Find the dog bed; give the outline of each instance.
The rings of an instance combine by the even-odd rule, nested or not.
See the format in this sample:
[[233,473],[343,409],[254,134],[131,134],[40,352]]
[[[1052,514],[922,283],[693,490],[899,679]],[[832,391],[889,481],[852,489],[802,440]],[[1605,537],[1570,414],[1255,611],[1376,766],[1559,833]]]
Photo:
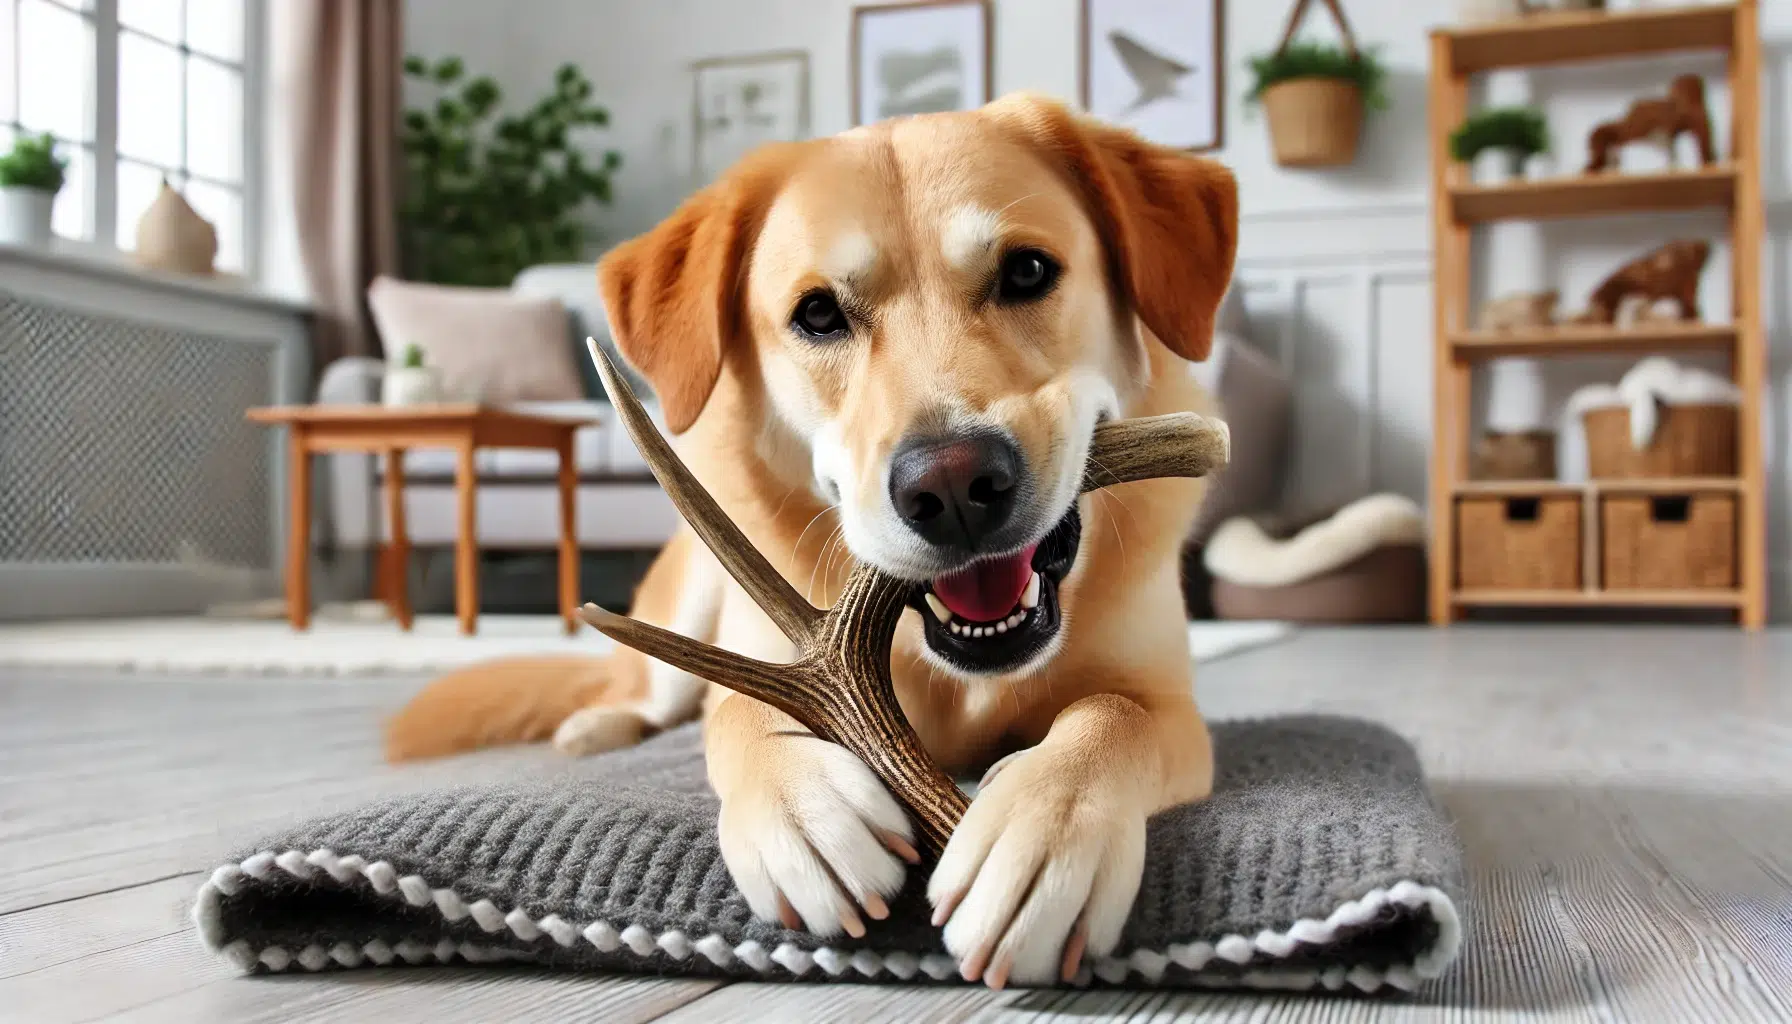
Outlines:
[[1305,623],[1400,622],[1421,620],[1425,613],[1426,583],[1425,526],[1422,512],[1408,499],[1392,493],[1368,496],[1312,521],[1281,524],[1242,517],[1229,520],[1217,530],[1203,551],[1204,565],[1212,579],[1211,600],[1216,618],[1245,620],[1266,619]]
[[[589,759],[554,777],[389,800],[310,822],[258,842],[223,864],[202,884],[193,913],[203,942],[247,971],[319,970],[399,963],[522,962],[551,967],[783,980],[959,981],[956,967],[927,920],[921,871],[864,939],[825,940],[753,919],[721,860],[715,833],[718,806],[704,779],[699,726],[678,728],[631,749]],[[1446,969],[1460,946],[1461,855],[1452,828],[1428,795],[1413,748],[1385,728],[1353,719],[1307,716],[1215,725],[1218,775],[1211,800],[1162,812],[1150,821],[1144,881],[1117,955],[1086,964],[1079,982],[1305,989],[1409,990]]]

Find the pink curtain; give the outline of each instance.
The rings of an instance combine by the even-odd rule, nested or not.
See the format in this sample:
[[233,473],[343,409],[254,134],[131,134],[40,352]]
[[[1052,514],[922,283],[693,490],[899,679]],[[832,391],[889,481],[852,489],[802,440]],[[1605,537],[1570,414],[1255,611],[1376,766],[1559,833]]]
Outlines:
[[313,365],[319,369],[341,355],[378,353],[379,345],[366,313],[365,291],[376,275],[399,273],[396,193],[398,181],[403,49],[402,0],[279,0],[279,31],[275,38],[285,72],[279,85],[288,107],[299,253],[317,312]]

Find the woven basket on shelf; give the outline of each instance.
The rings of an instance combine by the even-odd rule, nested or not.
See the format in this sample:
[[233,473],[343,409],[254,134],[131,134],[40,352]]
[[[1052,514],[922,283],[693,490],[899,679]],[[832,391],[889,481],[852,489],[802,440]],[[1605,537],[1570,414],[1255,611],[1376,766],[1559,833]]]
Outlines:
[[1477,480],[1552,480],[1556,478],[1556,433],[1546,430],[1487,431],[1478,438],[1471,453],[1471,478]]
[[[1283,167],[1318,167],[1348,164],[1355,160],[1364,114],[1362,89],[1353,81],[1324,77],[1302,77],[1282,81],[1263,89],[1260,99],[1267,118],[1275,161]],[[1323,0],[1341,34],[1347,53],[1356,58],[1358,50],[1354,35],[1337,0]],[[1277,52],[1283,52],[1289,46],[1311,0],[1298,0],[1291,13]]]
[[1606,496],[1601,502],[1602,580],[1606,589],[1721,589],[1735,586],[1737,573],[1736,503],[1733,494],[1679,494]]
[[1582,509],[1580,496],[1558,494],[1535,497],[1508,497],[1498,496],[1463,498],[1458,505],[1457,544],[1458,585],[1465,590],[1488,589],[1511,590],[1572,590],[1581,587],[1581,537]]
[[1632,446],[1628,408],[1620,407],[1592,409],[1583,414],[1587,445],[1589,476],[1595,479],[1658,479],[1696,477],[1727,477],[1736,475],[1738,408],[1730,404],[1663,405],[1656,430],[1648,446],[1640,450]]

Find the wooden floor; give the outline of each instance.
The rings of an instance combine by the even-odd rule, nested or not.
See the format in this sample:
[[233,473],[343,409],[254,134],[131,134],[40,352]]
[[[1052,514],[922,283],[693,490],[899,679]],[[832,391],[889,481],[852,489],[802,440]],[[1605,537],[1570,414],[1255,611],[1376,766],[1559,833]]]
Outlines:
[[545,749],[517,750],[400,770],[378,764],[376,723],[414,688],[415,680],[180,679],[0,671],[0,1021],[501,1021],[1016,1021],[1792,1021],[1792,633],[1747,636],[1727,629],[1476,627],[1446,631],[1319,631],[1203,669],[1202,703],[1213,718],[1311,709],[1374,716],[1415,737],[1467,847],[1472,887],[1465,954],[1449,976],[1412,999],[1113,992],[1059,993],[832,985],[731,985],[670,979],[556,975],[490,968],[381,969],[324,975],[245,978],[200,948],[185,915],[199,879],[228,849],[282,818],[383,793],[559,768]]

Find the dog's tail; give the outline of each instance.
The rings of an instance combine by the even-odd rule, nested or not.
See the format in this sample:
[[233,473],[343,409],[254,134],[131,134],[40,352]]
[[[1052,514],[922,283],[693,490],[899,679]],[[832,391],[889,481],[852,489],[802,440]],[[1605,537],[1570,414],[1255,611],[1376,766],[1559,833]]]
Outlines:
[[385,755],[392,762],[443,756],[491,746],[547,740],[570,714],[607,698],[626,699],[610,659],[597,657],[550,656],[501,659],[468,666],[433,680],[386,724]]

